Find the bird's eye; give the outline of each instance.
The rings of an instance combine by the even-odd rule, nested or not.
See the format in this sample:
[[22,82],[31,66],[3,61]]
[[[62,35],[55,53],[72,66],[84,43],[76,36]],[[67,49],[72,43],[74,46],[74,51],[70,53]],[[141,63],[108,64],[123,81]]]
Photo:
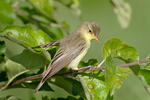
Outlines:
[[89,30],[90,33],[93,31]]

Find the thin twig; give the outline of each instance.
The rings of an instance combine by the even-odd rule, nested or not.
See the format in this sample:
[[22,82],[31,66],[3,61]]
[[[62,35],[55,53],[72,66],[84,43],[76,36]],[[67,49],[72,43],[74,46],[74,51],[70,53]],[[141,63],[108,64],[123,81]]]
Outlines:
[[[85,72],[89,72],[97,70],[103,70],[106,68],[104,67],[100,67],[86,66],[88,67],[84,67],[77,70],[68,72],[55,74],[54,76],[64,76],[69,75],[72,74],[70,75],[77,73]],[[21,83],[27,81],[40,78],[42,77],[42,74],[37,74],[39,75],[35,75],[24,78],[13,82],[8,86],[11,86],[16,85]],[[148,57],[145,58],[136,62],[133,62],[125,64],[120,65],[117,67],[126,67],[138,65],[150,60],[150,58]],[[0,85],[0,89],[6,85],[4,84],[2,85]]]
[[144,88],[150,96],[150,89],[143,76],[139,76],[138,79],[139,77],[139,81],[140,79],[142,84],[143,84]]

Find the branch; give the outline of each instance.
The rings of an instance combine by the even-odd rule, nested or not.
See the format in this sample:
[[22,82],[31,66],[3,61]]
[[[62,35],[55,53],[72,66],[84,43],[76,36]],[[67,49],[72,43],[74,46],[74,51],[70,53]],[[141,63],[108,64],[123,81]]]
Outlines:
[[[97,70],[105,70],[105,67],[100,67],[89,66],[81,68],[80,69],[68,72],[55,74],[54,76],[64,76],[77,73],[85,72],[89,72]],[[35,75],[24,78],[13,82],[8,86],[11,86],[16,85],[21,83],[27,81],[40,78],[42,77],[42,74],[37,74],[39,75]],[[125,64],[120,65],[117,67],[123,67],[121,68],[126,67],[138,65],[150,60],[150,58],[148,57],[145,58],[136,62],[133,62]],[[0,85],[0,89],[6,85],[7,84],[2,84],[4,85]]]

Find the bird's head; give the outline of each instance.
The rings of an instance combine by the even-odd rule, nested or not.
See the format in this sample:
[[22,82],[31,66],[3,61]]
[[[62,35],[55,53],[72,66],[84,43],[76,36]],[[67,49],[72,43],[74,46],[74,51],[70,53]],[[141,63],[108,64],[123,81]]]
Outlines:
[[100,26],[94,22],[85,22],[82,24],[81,25],[79,28],[80,34],[81,34],[84,39],[85,37],[85,40],[89,41],[94,39],[98,41],[99,41],[98,36],[100,32]]

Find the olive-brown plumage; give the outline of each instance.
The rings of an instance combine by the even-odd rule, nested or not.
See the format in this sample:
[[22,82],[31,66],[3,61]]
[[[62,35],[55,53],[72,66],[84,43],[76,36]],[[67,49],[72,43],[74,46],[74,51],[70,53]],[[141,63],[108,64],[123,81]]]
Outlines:
[[[80,61],[85,55],[86,54],[88,49],[90,46],[90,42],[93,38],[94,39],[98,40],[98,35],[100,31],[100,26],[93,22],[85,22],[78,27],[75,32],[74,32],[68,36],[61,40],[56,41],[51,43],[51,44],[55,44],[60,46],[59,50],[56,53],[54,57],[48,67],[46,71],[46,72],[43,73],[43,77],[41,81],[35,90],[36,93],[41,87],[47,79],[55,74],[59,71],[66,66],[68,66],[68,68],[75,69],[77,69],[77,67]],[[40,46],[41,47],[47,47],[48,44]]]

